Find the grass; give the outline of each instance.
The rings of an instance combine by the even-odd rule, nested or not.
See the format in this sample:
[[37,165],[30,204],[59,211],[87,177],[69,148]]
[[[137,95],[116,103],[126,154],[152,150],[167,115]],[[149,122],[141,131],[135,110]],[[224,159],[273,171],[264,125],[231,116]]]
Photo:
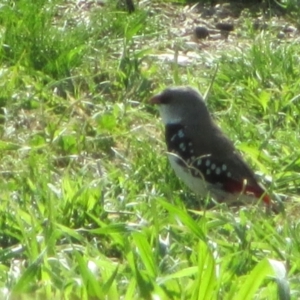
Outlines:
[[[300,144],[299,107],[299,39],[279,41],[272,31],[254,32],[249,28],[242,33],[240,43],[222,43],[225,48],[192,48],[176,30],[181,25],[168,14],[180,14],[181,6],[154,4],[140,7],[133,15],[121,10],[115,2],[90,9],[77,7],[70,2],[41,0],[32,2],[21,0],[15,3],[3,2],[0,14],[1,62],[0,117],[1,148],[0,247],[0,299],[279,299],[296,299],[300,298],[299,227]],[[285,210],[277,215],[268,215],[257,206],[234,209],[221,204],[210,210],[196,210],[199,200],[175,177],[166,159],[162,128],[156,109],[147,105],[147,98],[171,84],[193,85],[205,93],[218,64],[219,68],[208,102],[209,109],[225,132],[233,139],[245,158],[262,177],[266,176],[269,191],[284,201]],[[179,62],[191,52],[197,55],[188,64],[179,65],[161,60],[162,54],[177,55]],[[285,7],[293,7],[293,1],[284,1]],[[298,22],[294,12],[288,16]]]

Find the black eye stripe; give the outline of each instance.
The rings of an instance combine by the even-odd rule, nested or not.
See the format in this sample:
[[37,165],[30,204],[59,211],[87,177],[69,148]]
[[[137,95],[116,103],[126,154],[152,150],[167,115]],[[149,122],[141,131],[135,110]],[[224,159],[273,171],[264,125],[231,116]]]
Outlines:
[[170,95],[166,94],[161,94],[160,97],[160,103],[163,104],[169,104],[171,101],[172,97]]

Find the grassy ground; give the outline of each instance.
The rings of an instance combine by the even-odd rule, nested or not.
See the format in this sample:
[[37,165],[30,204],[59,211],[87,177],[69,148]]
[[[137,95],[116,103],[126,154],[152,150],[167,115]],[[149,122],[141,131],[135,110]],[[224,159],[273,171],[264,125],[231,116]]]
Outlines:
[[[1,60],[0,119],[0,175],[0,299],[273,299],[300,299],[299,223],[300,147],[300,68],[299,34],[278,37],[278,26],[296,25],[299,19],[291,1],[282,1],[288,14],[278,17],[267,8],[263,17],[260,8],[246,10],[236,21],[236,31],[226,40],[222,39],[193,42],[190,33],[200,17],[183,6],[145,2],[131,15],[112,1],[105,5],[94,2],[74,1],[19,0],[15,3],[2,0],[0,15]],[[207,104],[220,125],[234,141],[246,159],[266,182],[269,192],[284,202],[285,209],[279,215],[268,215],[258,206],[235,209],[221,205],[209,210],[188,210],[199,200],[177,180],[166,159],[162,128],[156,109],[147,105],[147,98],[169,85],[191,85],[206,92],[218,64],[219,68]],[[254,30],[252,25],[255,17],[269,25],[266,30]]]

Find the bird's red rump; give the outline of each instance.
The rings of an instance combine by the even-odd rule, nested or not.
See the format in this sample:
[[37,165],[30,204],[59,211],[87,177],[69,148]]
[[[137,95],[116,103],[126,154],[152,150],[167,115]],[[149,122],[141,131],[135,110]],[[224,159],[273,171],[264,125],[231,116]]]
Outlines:
[[266,192],[259,185],[253,186],[247,185],[247,183],[245,182],[240,182],[232,179],[225,182],[223,186],[226,191],[230,193],[239,193],[253,195],[257,198],[262,198],[262,199],[266,204],[270,204],[271,202],[270,196],[266,194]]

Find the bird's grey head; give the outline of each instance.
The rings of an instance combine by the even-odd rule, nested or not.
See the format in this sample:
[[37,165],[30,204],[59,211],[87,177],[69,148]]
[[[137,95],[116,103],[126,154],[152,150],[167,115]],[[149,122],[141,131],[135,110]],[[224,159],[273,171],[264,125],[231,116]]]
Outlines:
[[195,121],[204,118],[208,117],[209,119],[209,114],[202,96],[194,89],[190,87],[181,86],[179,87],[171,87],[164,90],[164,91],[150,99],[150,103],[159,105],[160,114],[163,122],[165,125],[168,124],[180,123],[188,121],[190,122],[194,120]]

